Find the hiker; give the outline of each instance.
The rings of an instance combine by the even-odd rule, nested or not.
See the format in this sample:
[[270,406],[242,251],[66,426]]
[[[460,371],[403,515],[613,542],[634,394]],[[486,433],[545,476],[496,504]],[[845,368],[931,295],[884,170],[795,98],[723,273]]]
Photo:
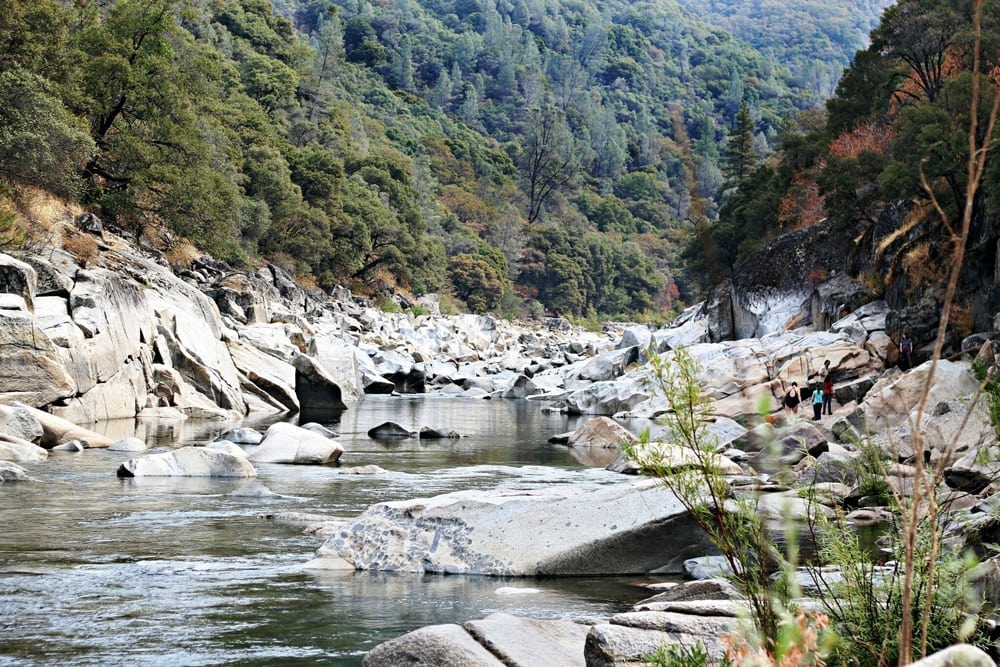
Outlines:
[[827,373],[824,377],[822,386],[823,400],[821,413],[823,414],[832,415],[832,401],[834,393],[834,387],[831,373]]
[[912,362],[911,358],[913,345],[912,341],[906,331],[902,331],[899,347],[899,366],[902,371],[907,371],[911,368]]
[[813,421],[819,421],[821,417],[821,413],[824,401],[823,392],[820,385],[816,383],[812,394],[813,416]]
[[797,414],[798,408],[801,398],[797,383],[798,382],[793,382],[791,387],[785,395],[783,401],[786,410],[794,414]]

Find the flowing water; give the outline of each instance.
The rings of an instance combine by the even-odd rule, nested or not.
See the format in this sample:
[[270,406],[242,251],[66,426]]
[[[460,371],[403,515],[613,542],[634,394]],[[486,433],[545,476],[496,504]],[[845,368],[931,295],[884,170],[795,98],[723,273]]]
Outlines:
[[[346,450],[339,467],[258,465],[259,480],[283,498],[263,499],[229,495],[247,482],[197,478],[117,479],[117,465],[133,455],[96,449],[78,454],[52,454],[47,462],[23,465],[39,482],[0,484],[0,665],[357,665],[370,647],[423,625],[462,622],[500,611],[542,619],[617,613],[648,594],[631,579],[601,578],[504,579],[481,577],[312,571],[303,568],[323,539],[303,534],[302,527],[265,518],[278,513],[297,512],[353,517],[374,502],[418,497],[465,489],[527,489],[554,484],[608,485],[621,478],[546,442],[552,434],[574,429],[577,422],[559,414],[546,414],[533,402],[389,397],[371,397],[331,425]],[[369,428],[388,420],[416,428],[427,426],[455,430],[467,437],[456,440],[377,442],[366,437]],[[211,441],[222,427],[189,423],[173,429],[163,425],[139,433],[160,448]],[[344,474],[348,467],[375,464],[389,472],[376,476]]]

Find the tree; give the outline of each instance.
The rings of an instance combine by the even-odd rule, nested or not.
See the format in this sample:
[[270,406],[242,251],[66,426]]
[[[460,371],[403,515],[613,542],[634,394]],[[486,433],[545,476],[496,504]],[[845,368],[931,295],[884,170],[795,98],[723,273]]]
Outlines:
[[754,122],[752,118],[749,105],[745,100],[741,100],[735,119],[733,127],[729,133],[723,159],[723,173],[727,187],[735,186],[754,170],[757,164],[759,157],[756,149],[754,131]]
[[457,297],[463,300],[472,312],[484,313],[496,308],[499,304],[504,292],[504,280],[495,267],[485,258],[465,253],[452,257],[449,262],[449,276]]
[[519,162],[528,196],[527,219],[529,223],[535,222],[542,215],[544,202],[555,192],[572,180],[576,168],[572,136],[561,113],[552,106],[546,106],[540,109],[531,109],[525,122],[523,145]]
[[39,186],[63,196],[75,196],[80,188],[79,169],[97,150],[86,130],[53,93],[49,84],[39,76],[16,67],[0,72],[0,177],[11,182]]

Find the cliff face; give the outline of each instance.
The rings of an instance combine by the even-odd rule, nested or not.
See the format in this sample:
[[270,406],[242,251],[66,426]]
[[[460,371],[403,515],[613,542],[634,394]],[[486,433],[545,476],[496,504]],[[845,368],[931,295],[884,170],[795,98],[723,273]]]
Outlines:
[[[952,263],[950,243],[942,239],[942,226],[929,211],[919,211],[911,202],[897,202],[887,208],[871,227],[848,230],[838,229],[828,222],[783,234],[750,256],[731,278],[716,288],[702,307],[713,341],[755,337],[810,323],[816,330],[827,330],[837,320],[872,300],[883,299],[888,305],[885,330],[894,340],[906,329],[919,347],[930,347],[936,338],[948,269]],[[981,215],[973,223],[945,348],[946,355],[970,345],[962,342],[973,333],[993,333],[999,328],[996,320],[1000,305],[1000,267],[996,261],[999,241]]]

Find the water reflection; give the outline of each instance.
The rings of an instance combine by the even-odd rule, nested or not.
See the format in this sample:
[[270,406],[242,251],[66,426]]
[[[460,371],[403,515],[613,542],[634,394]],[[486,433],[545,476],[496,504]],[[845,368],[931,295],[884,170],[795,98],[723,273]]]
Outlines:
[[[551,619],[614,612],[646,595],[631,582],[608,579],[507,580],[486,578],[316,572],[303,570],[321,539],[303,534],[300,526],[262,519],[270,514],[298,512],[352,517],[372,503],[474,488],[529,489],[558,484],[612,485],[621,478],[546,442],[551,435],[574,429],[579,420],[542,412],[538,404],[522,401],[469,401],[449,399],[377,397],[329,422],[346,450],[339,467],[258,465],[258,479],[281,497],[261,498],[232,495],[246,480],[202,479],[117,479],[115,469],[134,454],[92,450],[23,466],[40,482],[0,485],[0,665],[74,664],[78,665],[359,664],[361,655],[375,644],[425,624],[471,620],[499,610]],[[105,434],[140,436],[159,449],[210,440],[233,425],[216,422],[155,423],[130,421],[101,425]],[[427,425],[464,434],[462,439],[379,442],[367,438],[368,429],[390,419],[414,430]],[[378,464],[386,473],[374,476],[343,474],[347,467]]]

